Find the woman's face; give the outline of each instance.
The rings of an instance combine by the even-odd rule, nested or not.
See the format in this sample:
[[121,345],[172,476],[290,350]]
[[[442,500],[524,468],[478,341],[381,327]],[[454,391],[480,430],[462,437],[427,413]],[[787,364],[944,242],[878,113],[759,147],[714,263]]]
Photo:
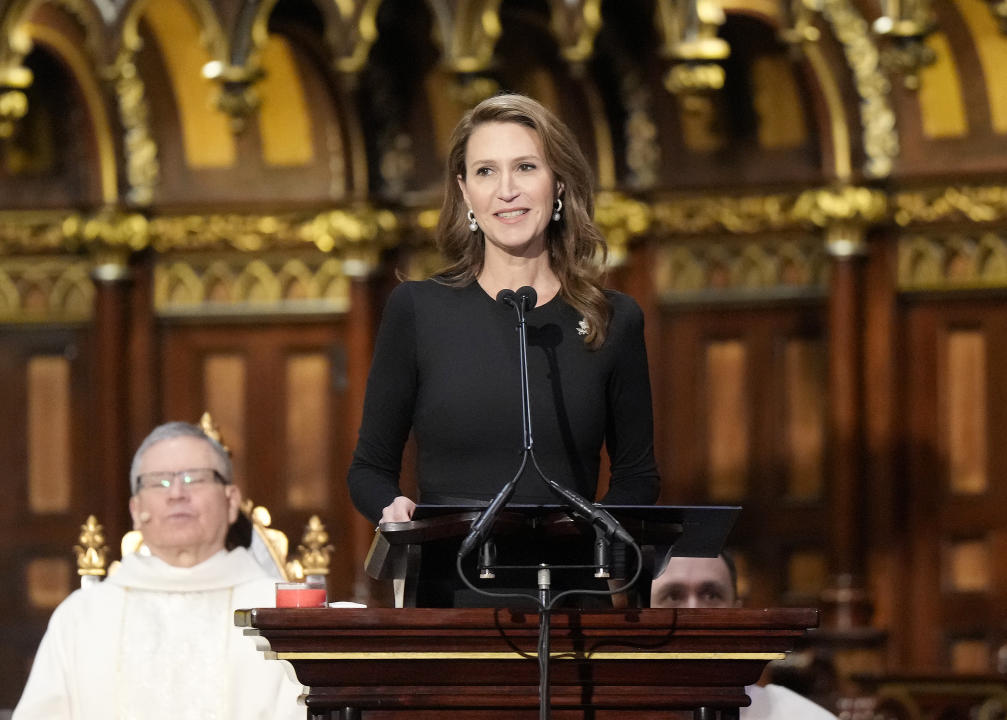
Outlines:
[[466,146],[465,176],[458,176],[458,183],[466,203],[473,212],[485,235],[487,258],[496,250],[514,256],[533,257],[545,251],[546,228],[551,220],[554,201],[561,189],[557,187],[552,170],[546,162],[538,132],[521,124],[509,122],[488,122],[480,125],[473,131]]

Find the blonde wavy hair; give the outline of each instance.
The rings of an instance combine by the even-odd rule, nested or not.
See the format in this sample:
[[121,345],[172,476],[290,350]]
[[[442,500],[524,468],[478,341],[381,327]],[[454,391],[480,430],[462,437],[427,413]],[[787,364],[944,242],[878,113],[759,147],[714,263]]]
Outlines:
[[457,179],[466,177],[465,155],[469,138],[477,127],[488,122],[517,123],[533,129],[541,141],[545,158],[557,182],[564,188],[561,220],[549,222],[546,233],[546,242],[551,268],[561,283],[560,296],[582,315],[588,327],[585,343],[591,350],[601,347],[606,337],[611,311],[602,286],[607,247],[606,241],[594,222],[594,189],[591,169],[572,132],[551,112],[537,101],[519,94],[502,94],[484,100],[465,114],[452,132],[447,160],[444,199],[438,225],[437,245],[447,264],[434,278],[450,286],[463,286],[476,279],[483,267],[485,239],[481,228],[474,232],[470,230],[465,203]]

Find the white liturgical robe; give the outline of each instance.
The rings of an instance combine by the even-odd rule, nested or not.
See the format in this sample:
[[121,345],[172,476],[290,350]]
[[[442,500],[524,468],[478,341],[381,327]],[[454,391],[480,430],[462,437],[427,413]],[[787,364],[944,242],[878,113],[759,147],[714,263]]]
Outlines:
[[752,685],[745,688],[751,700],[751,706],[741,708],[740,716],[741,720],[836,720],[836,716],[820,706],[783,686],[769,684],[765,686]]
[[302,690],[286,663],[266,658],[232,621],[235,608],[272,607],[275,602],[274,582],[244,548],[220,552],[192,569],[172,566],[155,557],[132,554],[123,559],[120,569],[103,582],[74,592],[56,608],[41,642],[24,692],[12,720],[56,719],[94,720],[225,720],[305,718],[307,710],[296,701]]

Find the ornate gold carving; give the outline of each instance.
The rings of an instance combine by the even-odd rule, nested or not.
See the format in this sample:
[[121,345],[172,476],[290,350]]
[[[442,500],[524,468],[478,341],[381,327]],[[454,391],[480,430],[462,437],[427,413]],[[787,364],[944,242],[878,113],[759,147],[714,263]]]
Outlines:
[[65,237],[62,225],[71,218],[80,218],[76,214],[47,211],[13,211],[0,213],[0,255],[15,255],[21,253],[57,253],[65,249]]
[[653,187],[658,179],[661,160],[661,148],[657,141],[658,135],[657,126],[652,117],[650,90],[636,71],[621,73],[620,89],[627,115],[625,128],[626,142],[626,162],[631,174],[627,181],[631,187],[643,189]]
[[500,92],[499,82],[494,79],[478,75],[462,74],[451,79],[447,86],[448,95],[457,106],[465,108],[473,107],[482,101]]
[[779,7],[780,9],[782,29],[778,33],[781,40],[795,48],[807,43],[817,42],[820,38],[820,31],[813,23],[812,9],[809,0],[782,0]]
[[830,24],[836,37],[842,45],[853,76],[856,90],[860,98],[860,116],[863,129],[863,145],[867,158],[866,175],[873,177],[887,177],[892,171],[893,161],[900,151],[894,112],[891,107],[889,96],[890,84],[881,70],[879,52],[875,44],[866,21],[849,0],[821,0],[823,16]]
[[685,197],[656,203],[652,208],[655,229],[664,234],[695,234],[717,232],[738,234],[791,228],[798,224],[791,209],[796,202],[796,197],[782,194],[757,197]]
[[651,221],[650,208],[644,203],[613,192],[605,192],[598,195],[595,207],[595,220],[605,236],[609,247],[609,265],[620,265],[625,262],[628,252],[628,247],[633,238],[643,235],[649,229]]
[[987,0],[991,11],[1000,28],[1001,32],[1007,34],[1007,0]]
[[665,76],[664,83],[666,89],[673,94],[679,95],[722,90],[726,77],[724,69],[719,65],[711,63],[687,63],[674,65]]
[[872,25],[874,32],[889,39],[889,43],[882,53],[882,63],[889,71],[902,75],[904,86],[914,90],[919,88],[919,71],[925,66],[933,63],[936,58],[935,51],[926,45],[925,38],[934,30],[935,22],[930,0],[881,0],[882,14]]
[[824,294],[828,278],[828,257],[819,238],[809,235],[783,241],[763,238],[741,242],[736,240],[704,241],[665,244],[658,250],[653,270],[655,288],[665,302],[725,301]]
[[22,64],[24,59],[31,50],[33,42],[24,27],[24,20],[31,6],[21,3],[16,3],[4,8],[4,14],[0,18],[0,139],[12,137],[18,121],[26,115],[28,108],[27,95],[22,91],[31,86],[33,79],[31,71]]
[[564,58],[571,63],[582,63],[589,59],[593,52],[593,42],[602,25],[601,10],[601,0],[552,0],[550,28]]
[[662,56],[678,61],[670,69],[665,78],[664,84],[669,91],[676,94],[687,94],[719,90],[724,86],[725,70],[716,62],[727,58],[731,52],[728,44],[718,36],[718,30],[725,20],[725,15],[720,5],[714,0],[658,0],[656,7],[658,25],[663,41]]
[[174,256],[160,259],[154,267],[154,303],[156,313],[166,316],[205,315],[343,313],[349,308],[349,279],[340,260],[315,252],[292,255],[288,253],[252,257],[241,253]]
[[257,252],[270,249],[304,248],[312,245],[323,252],[340,252],[346,260],[376,262],[381,249],[392,246],[397,239],[398,222],[394,213],[364,206],[326,211],[313,216],[297,215],[198,215],[163,217],[151,219],[148,225],[151,246],[160,252],[231,248],[243,252]]
[[725,15],[720,5],[714,0],[683,0],[679,3],[668,0],[657,0],[656,9],[659,30],[663,40],[662,53],[665,57],[689,61],[706,62],[725,59],[730,55],[730,49],[726,41],[718,37],[718,29],[725,21]]
[[145,95],[145,87],[134,62],[135,48],[129,44],[120,54],[108,72],[118,101],[119,116],[124,129],[127,190],[127,199],[135,205],[144,206],[151,204],[160,174],[157,146],[150,129],[148,104]]
[[819,227],[827,227],[838,222],[855,223],[865,225],[877,222],[884,218],[887,212],[887,197],[883,192],[868,188],[847,186],[836,189],[818,189],[805,191],[799,195],[793,209],[795,216],[800,220],[810,222]]
[[149,244],[148,221],[143,215],[136,213],[126,213],[112,209],[105,209],[90,217],[85,218],[78,215],[71,215],[65,221],[62,228],[64,236],[69,246],[75,249],[81,247],[93,249],[119,249],[129,252],[143,249]]
[[39,322],[84,322],[93,316],[94,285],[90,276],[91,264],[85,260],[73,257],[26,256],[0,259],[0,322],[34,323]]
[[81,528],[78,545],[74,547],[77,560],[78,576],[104,576],[106,571],[108,548],[105,544],[104,527],[99,523],[94,515],[89,515]]
[[743,234],[792,229],[825,228],[840,222],[867,225],[883,220],[887,212],[887,198],[883,192],[861,187],[847,187],[838,189],[812,189],[799,194],[778,194],[763,196],[721,197],[687,197],[656,203],[653,207],[654,229],[666,234],[696,234],[713,232]]
[[307,524],[301,543],[298,547],[296,557],[288,565],[288,572],[291,576],[301,578],[312,575],[328,575],[330,568],[331,558],[334,548],[329,542],[329,534],[317,515],[312,515]]
[[239,133],[244,129],[248,120],[258,108],[261,101],[256,85],[263,76],[263,71],[255,61],[250,61],[245,65],[232,65],[216,60],[206,63],[202,71],[205,78],[218,82],[218,88],[213,100],[215,106],[229,117],[232,132]]
[[[199,420],[198,425],[206,435],[218,443],[224,451],[230,455],[230,449],[223,441],[219,428],[213,420],[211,414],[205,410]],[[269,521],[264,524],[268,525]]]
[[[28,101],[27,96],[22,90],[31,83],[31,73],[26,69],[22,68],[6,69],[0,69],[0,139],[12,137],[18,121],[26,115],[28,110]],[[12,70],[23,70],[27,75],[27,81],[23,86],[11,82]]]
[[894,218],[897,224],[903,226],[924,223],[947,222],[984,222],[1001,221],[1007,218],[1007,186],[976,186],[942,187],[923,190],[898,192],[893,196]]
[[252,524],[253,532],[258,534],[278,571],[285,575],[285,579],[290,579],[287,557],[289,549],[289,541],[285,533],[277,529],[271,527],[271,515],[265,506],[255,506],[251,499],[246,498],[242,503],[242,511],[249,519]]
[[337,249],[345,251],[384,239],[386,243],[397,226],[396,216],[390,211],[360,207],[352,210],[337,209],[319,214],[301,228],[300,233],[303,238],[310,241],[324,253]]
[[365,65],[369,52],[377,37],[376,14],[381,0],[343,0],[332,4],[338,12],[329,17],[330,24],[336,24],[326,35],[327,43],[332,50],[336,69],[343,73],[356,73]]
[[442,63],[448,70],[458,73],[471,73],[485,70],[491,61],[501,29],[498,11],[500,0],[428,0],[433,12],[436,39],[440,41],[442,53]]
[[898,287],[904,291],[959,290],[981,288],[1007,288],[1007,234],[989,232],[975,235],[957,233],[946,235],[905,234],[898,241]]

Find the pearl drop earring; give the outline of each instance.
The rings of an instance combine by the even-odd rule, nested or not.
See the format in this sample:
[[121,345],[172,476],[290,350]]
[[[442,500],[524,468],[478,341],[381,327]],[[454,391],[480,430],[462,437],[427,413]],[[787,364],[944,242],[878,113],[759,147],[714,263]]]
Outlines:
[[554,209],[552,216],[552,220],[558,222],[561,218],[561,212],[563,207],[563,203],[560,198],[556,198]]
[[467,216],[469,223],[469,228],[472,233],[478,231],[479,227],[475,217],[474,212],[470,209],[467,214]]

